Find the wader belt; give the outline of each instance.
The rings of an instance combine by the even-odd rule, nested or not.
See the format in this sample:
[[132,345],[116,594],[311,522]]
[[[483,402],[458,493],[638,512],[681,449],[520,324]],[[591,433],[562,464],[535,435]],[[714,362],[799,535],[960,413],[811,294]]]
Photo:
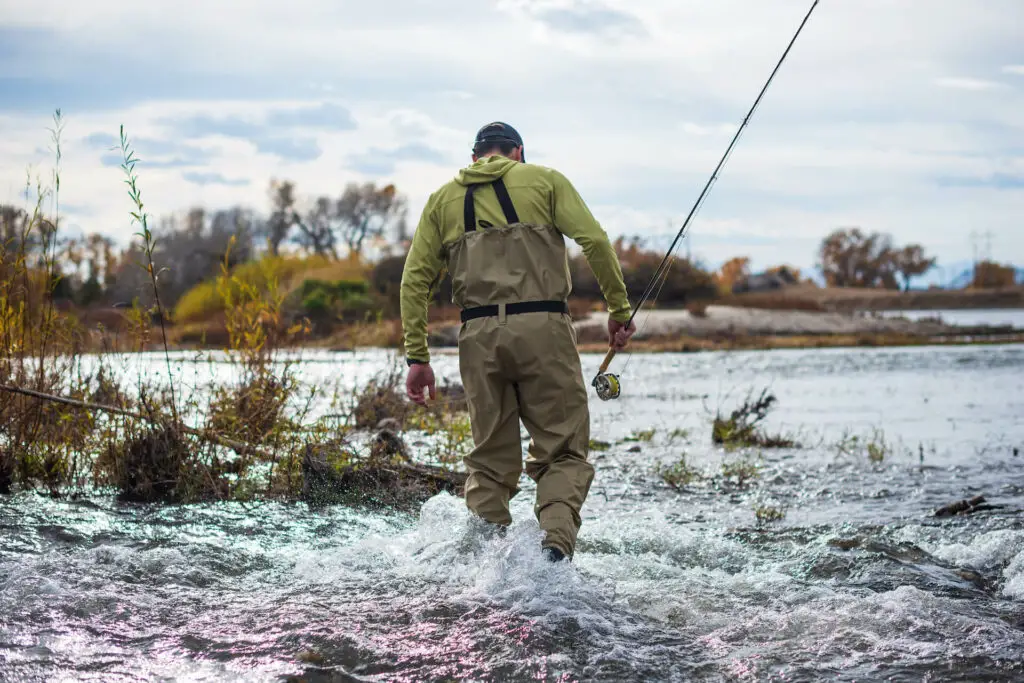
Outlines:
[[[466,232],[476,231],[477,226],[474,199],[474,192],[483,185],[492,185],[508,224],[518,223],[519,219],[509,194],[501,177],[489,183],[467,185],[464,207],[464,219]],[[542,312],[569,313],[567,304],[562,301],[534,301],[504,304],[505,315],[535,312]],[[462,310],[461,315],[462,322],[478,318],[496,316],[500,313],[500,305],[486,305]]]
[[[510,315],[535,312],[569,313],[568,305],[564,301],[538,301],[522,302],[505,304],[505,314]],[[461,318],[462,322],[478,318],[496,316],[500,313],[500,305],[486,305],[461,310]]]

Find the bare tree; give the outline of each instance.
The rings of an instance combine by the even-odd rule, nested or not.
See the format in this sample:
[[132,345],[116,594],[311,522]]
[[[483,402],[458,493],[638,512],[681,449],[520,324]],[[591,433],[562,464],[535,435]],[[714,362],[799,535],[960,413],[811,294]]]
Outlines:
[[347,185],[341,196],[335,200],[325,196],[317,197],[302,217],[293,216],[294,224],[299,230],[292,239],[305,248],[319,254],[337,257],[339,246],[345,246],[350,253],[362,254],[368,240],[383,239],[389,234],[400,240],[407,236],[406,213],[406,200],[398,194],[394,185],[389,185],[379,188],[372,182],[361,185],[353,184]]
[[[158,282],[161,300],[171,307],[186,292],[197,284],[216,276],[223,261],[228,255],[230,265],[250,260],[254,253],[253,236],[258,230],[257,221],[250,211],[237,207],[208,214],[201,208],[190,209],[186,214],[182,225],[174,218],[163,219],[154,233],[156,241],[153,257],[158,270]],[[118,265],[116,286],[110,292],[118,301],[129,302],[143,290],[136,272],[144,262],[142,253],[134,243],[124,253],[124,257]],[[232,236],[236,244],[228,251]],[[144,296],[140,301],[149,303]]]
[[335,232],[335,224],[334,207],[332,201],[326,197],[320,197],[315,200],[313,207],[308,211],[303,220],[296,216],[295,221],[298,232],[294,239],[298,244],[318,255],[329,256],[338,259],[337,246],[337,236]]
[[295,209],[295,188],[294,183],[287,181],[271,181],[270,191],[271,205],[271,213],[260,234],[265,234],[269,251],[273,255],[278,255],[280,247],[299,218]]

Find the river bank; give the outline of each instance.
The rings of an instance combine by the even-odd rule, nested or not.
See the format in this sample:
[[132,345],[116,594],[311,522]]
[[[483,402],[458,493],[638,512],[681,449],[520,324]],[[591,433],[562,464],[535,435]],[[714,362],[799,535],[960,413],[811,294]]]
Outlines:
[[[693,310],[644,310],[636,318],[638,330],[631,347],[639,351],[677,351],[875,346],[915,346],[925,344],[983,344],[1024,342],[1024,327],[1010,324],[988,324],[980,313],[975,316],[977,324],[958,325],[927,317],[912,318],[889,314],[784,310],[711,305]],[[607,313],[592,312],[577,318],[574,323],[581,351],[596,351],[606,345]],[[459,323],[440,323],[434,327],[430,336],[431,346],[442,347],[457,347]]]

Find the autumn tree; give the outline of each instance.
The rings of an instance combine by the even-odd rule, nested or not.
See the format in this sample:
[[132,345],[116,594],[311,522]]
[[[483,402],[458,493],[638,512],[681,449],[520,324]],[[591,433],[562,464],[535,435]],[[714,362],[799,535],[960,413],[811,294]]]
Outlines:
[[1011,287],[1016,284],[1016,271],[1013,266],[1000,264],[987,260],[976,263],[970,288],[990,288]]
[[926,257],[922,246],[914,244],[898,249],[894,247],[891,236],[881,233],[866,233],[858,227],[838,229],[829,234],[822,242],[819,252],[819,267],[828,286],[847,287],[883,287],[889,289],[899,289],[899,275],[904,279],[905,287],[909,287],[910,278],[926,273],[934,264],[935,259]]
[[746,278],[750,275],[749,265],[751,260],[747,257],[734,257],[723,264],[714,276],[716,283],[721,291],[726,292],[731,292],[735,284]]
[[[696,263],[684,258],[674,258],[667,271],[663,271],[656,288],[658,302],[676,304],[687,302],[694,298],[712,298],[717,291],[712,276]],[[621,266],[626,287],[632,301],[636,300],[645,290],[655,275],[664,257],[664,252],[644,247],[644,239],[638,236],[626,238],[620,237],[612,242]],[[576,254],[570,260],[570,271],[574,296],[579,299],[599,301],[604,298],[593,272],[583,254]]]

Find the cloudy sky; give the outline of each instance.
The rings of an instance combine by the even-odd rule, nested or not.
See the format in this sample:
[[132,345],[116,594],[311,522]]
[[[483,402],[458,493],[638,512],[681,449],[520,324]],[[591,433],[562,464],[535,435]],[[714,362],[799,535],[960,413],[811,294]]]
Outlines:
[[[115,142],[123,123],[142,160],[137,168],[147,210],[159,216],[198,204],[213,208],[241,203],[265,211],[270,179],[294,179],[302,196],[338,192],[348,181],[393,181],[408,197],[413,219],[431,192],[467,162],[472,135],[480,125],[499,118],[515,125],[525,137],[528,161],[557,167],[573,180],[609,233],[646,235],[667,242],[682,220],[807,9],[811,0],[289,0],[149,0],[132,3],[109,0],[0,0],[0,201],[23,202],[26,174],[48,176],[52,167],[49,136],[52,111],[59,106],[65,116],[61,200],[69,229],[106,232],[124,241],[132,231]],[[973,254],[972,232],[989,234],[993,257],[1024,265],[1024,3],[1019,0],[822,0],[743,136],[692,227],[692,252],[714,265],[733,255],[748,255],[758,267],[784,262],[809,268],[819,241],[833,227],[857,225],[925,245],[951,273]]]

